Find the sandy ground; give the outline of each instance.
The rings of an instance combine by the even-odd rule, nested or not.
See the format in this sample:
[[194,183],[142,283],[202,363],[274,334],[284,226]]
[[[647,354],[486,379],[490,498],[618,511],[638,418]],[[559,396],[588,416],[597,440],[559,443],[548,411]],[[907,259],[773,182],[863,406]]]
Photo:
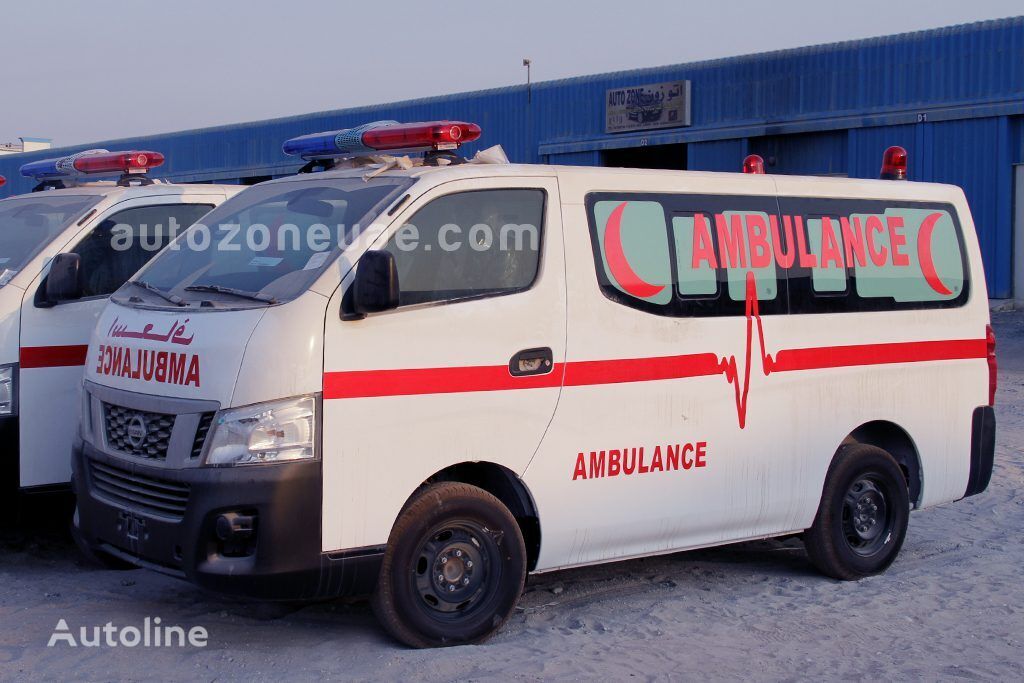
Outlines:
[[[1024,314],[996,315],[1000,368],[997,463],[992,485],[984,495],[914,514],[902,555],[886,574],[851,584],[826,580],[810,570],[798,541],[751,543],[534,577],[509,625],[487,644],[436,651],[411,651],[395,644],[379,629],[364,602],[336,602],[302,606],[256,604],[204,594],[191,585],[145,571],[113,572],[81,565],[70,542],[60,532],[43,528],[0,552],[0,679],[190,680],[345,679],[456,680],[511,679],[766,679],[770,680],[923,678],[1024,680],[1024,378]],[[110,621],[122,626],[141,625],[145,617],[158,617],[166,624],[206,627],[210,643],[205,649],[46,648],[51,633],[62,617],[73,630]]]

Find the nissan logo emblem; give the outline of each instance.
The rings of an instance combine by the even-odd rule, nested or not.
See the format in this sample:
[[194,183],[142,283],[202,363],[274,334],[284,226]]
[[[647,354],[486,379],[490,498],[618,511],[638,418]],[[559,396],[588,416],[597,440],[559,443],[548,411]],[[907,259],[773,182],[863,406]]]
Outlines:
[[138,414],[131,418],[127,425],[126,432],[126,437],[129,444],[132,448],[137,449],[141,448],[145,442],[148,434],[148,427],[143,416]]

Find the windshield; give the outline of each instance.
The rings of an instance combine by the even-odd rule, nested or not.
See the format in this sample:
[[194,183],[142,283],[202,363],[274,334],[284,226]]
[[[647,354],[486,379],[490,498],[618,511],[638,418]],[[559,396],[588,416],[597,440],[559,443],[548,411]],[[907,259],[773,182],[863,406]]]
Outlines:
[[0,201],[0,285],[4,285],[43,248],[63,231],[88,208],[98,202],[102,197],[89,195],[66,196],[55,196],[39,193]]
[[[366,181],[361,178],[311,179],[300,182],[278,183],[252,187],[228,201],[181,235],[118,293],[118,298],[146,296],[147,303],[192,305],[203,302],[257,305],[289,301],[304,292],[365,226],[403,190],[411,186],[412,180],[389,178]],[[161,294],[175,297],[173,302]]]

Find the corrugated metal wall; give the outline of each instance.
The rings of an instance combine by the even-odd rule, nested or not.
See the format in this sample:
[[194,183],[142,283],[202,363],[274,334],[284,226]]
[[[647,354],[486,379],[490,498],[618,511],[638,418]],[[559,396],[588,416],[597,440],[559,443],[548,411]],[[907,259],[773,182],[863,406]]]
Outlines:
[[[281,142],[289,137],[389,118],[400,120],[463,119],[481,123],[485,136],[466,153],[500,142],[513,161],[582,164],[601,164],[600,150],[662,144],[686,144],[690,169],[734,171],[746,153],[755,151],[775,160],[768,172],[876,177],[883,148],[898,143],[910,151],[912,179],[955,183],[965,189],[978,225],[988,270],[990,295],[1011,295],[1012,165],[1024,159],[1024,16],[915,33],[718,60],[599,75],[535,84],[530,95],[522,86],[312,114],[260,122],[92,144],[57,151],[59,155],[91,147],[152,149],[163,152],[169,160],[155,175],[181,181],[225,181],[295,172],[300,164],[280,153]],[[605,93],[609,88],[690,79],[693,102],[691,127],[611,135],[604,133]],[[0,157],[0,173],[9,179],[0,196],[28,191],[32,184],[16,171],[25,162],[56,155],[51,152]]]

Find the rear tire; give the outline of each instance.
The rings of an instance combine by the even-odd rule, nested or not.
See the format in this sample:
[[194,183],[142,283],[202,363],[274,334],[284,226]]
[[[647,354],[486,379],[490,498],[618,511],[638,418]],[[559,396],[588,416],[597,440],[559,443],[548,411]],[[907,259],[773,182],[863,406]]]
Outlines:
[[847,444],[839,449],[829,469],[815,521],[804,537],[806,549],[811,562],[825,575],[842,580],[855,580],[884,571],[892,564],[903,544],[908,524],[910,504],[907,483],[899,466],[889,453],[879,448],[863,444]]
[[526,551],[520,528],[511,513],[497,498],[477,487],[460,483],[444,482],[429,486],[416,496],[401,513],[390,536],[372,603],[376,616],[385,629],[399,641],[416,648],[448,646],[481,642],[500,629],[512,614],[523,589],[526,575]]

